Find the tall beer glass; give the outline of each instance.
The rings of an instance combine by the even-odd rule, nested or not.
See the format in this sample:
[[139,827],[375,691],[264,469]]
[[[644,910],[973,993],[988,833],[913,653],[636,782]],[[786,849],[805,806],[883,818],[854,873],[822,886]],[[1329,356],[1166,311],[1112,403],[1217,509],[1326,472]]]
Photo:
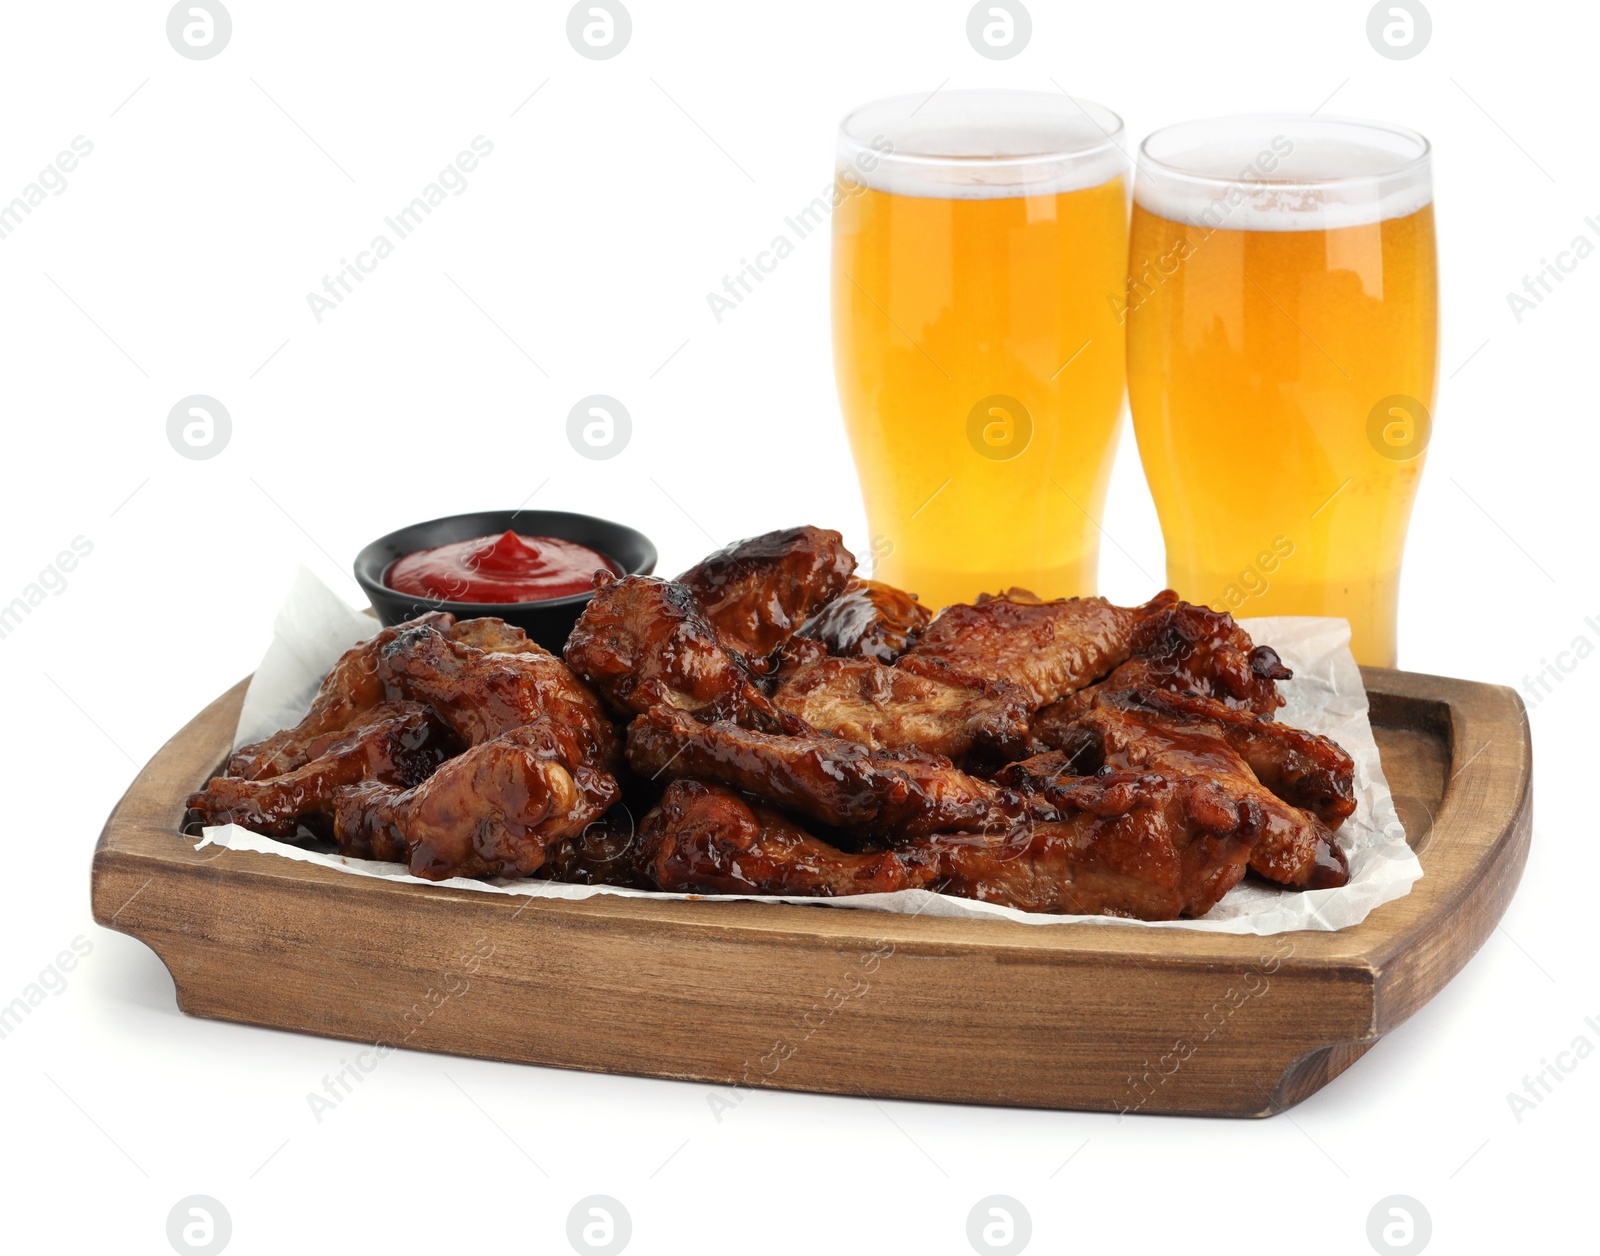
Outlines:
[[1357,660],[1391,667],[1395,662],[1398,585],[1405,535],[1429,437],[1437,370],[1437,281],[1429,145],[1414,131],[1372,123],[1298,117],[1249,117],[1182,124],[1152,134],[1141,148],[1132,221],[1126,312],[1130,401],[1139,448],[1165,536],[1168,581],[1186,597],[1237,613],[1333,615],[1349,619]]
[[877,577],[915,592],[933,609],[1018,584],[1043,596],[1091,594],[1096,586],[1100,518],[1125,390],[1124,336],[1117,317],[1127,258],[1127,195],[1121,121],[1106,108],[1060,95],[1012,91],[943,91],[868,104],[845,117],[838,136],[832,287],[836,381],[871,526]]

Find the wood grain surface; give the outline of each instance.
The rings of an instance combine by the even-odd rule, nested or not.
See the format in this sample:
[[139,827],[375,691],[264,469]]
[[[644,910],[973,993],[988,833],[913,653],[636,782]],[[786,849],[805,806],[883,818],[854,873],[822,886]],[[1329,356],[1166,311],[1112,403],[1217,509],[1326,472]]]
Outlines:
[[1385,771],[1426,874],[1409,893],[1350,929],[1259,937],[1088,924],[1050,927],[773,904],[650,900],[601,895],[573,903],[386,882],[254,852],[199,850],[179,832],[185,796],[205,783],[227,754],[245,689],[243,681],[204,710],[150,761],[107,821],[92,863],[94,919],[146,942],[170,969],[183,1012],[370,1043],[520,1062],[701,1081],[734,1106],[751,1086],[872,1096],[1130,1112],[1271,1116],[1326,1085],[1442,988],[1479,948],[1502,916],[1522,874],[1531,833],[1531,750],[1523,705],[1511,689],[1382,669],[1363,669]]

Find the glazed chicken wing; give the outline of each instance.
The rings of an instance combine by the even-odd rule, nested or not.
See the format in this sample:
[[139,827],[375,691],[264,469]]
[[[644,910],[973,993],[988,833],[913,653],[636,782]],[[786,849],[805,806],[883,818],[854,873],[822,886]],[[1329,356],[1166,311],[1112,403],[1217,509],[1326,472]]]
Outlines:
[[1172,780],[1154,773],[1116,772],[1098,778],[1051,782],[1050,800],[1062,813],[1058,821],[1027,825],[1006,833],[932,836],[917,845],[939,852],[941,880],[935,887],[942,892],[1037,912],[1120,915],[1151,921],[1203,916],[1243,877],[1250,846],[1248,829],[1230,800],[1211,783],[1195,777]]
[[786,642],[808,617],[843,591],[857,561],[844,546],[839,532],[807,526],[777,531],[734,543],[714,553],[678,577],[678,582],[692,590],[724,645],[753,668],[762,669],[765,659]]
[[569,731],[542,717],[451,758],[417,787],[404,790],[370,780],[334,794],[333,835],[345,855],[408,863],[412,875],[433,881],[458,876],[527,876],[541,868],[549,846],[580,833],[606,811],[621,792],[614,777],[597,767],[567,762]]
[[[1141,621],[1129,641],[1129,656],[1100,684],[1108,691],[1147,688],[1196,693],[1260,715],[1270,716],[1284,703],[1275,682],[1293,677],[1272,647],[1255,645],[1228,613],[1180,601]],[[1068,714],[1085,711],[1096,702],[1095,692],[1085,690],[1067,699]]]
[[880,582],[852,578],[839,596],[827,604],[803,625],[799,635],[821,642],[830,654],[845,657],[864,657],[891,664],[913,646],[932,616],[919,602],[916,596]]
[[226,775],[248,779],[265,779],[306,764],[308,746],[323,735],[345,728],[356,716],[390,697],[379,678],[377,660],[383,648],[409,627],[423,625],[447,630],[455,623],[452,614],[437,612],[423,615],[407,623],[384,629],[344,653],[325,677],[306,716],[293,728],[281,730],[260,742],[239,748],[230,759]]
[[652,882],[660,889],[679,892],[768,894],[823,897],[888,892],[926,885],[938,872],[938,854],[930,850],[847,853],[815,837],[786,816],[724,787],[680,778],[668,786],[659,805],[646,816],[641,828],[642,856]]
[[1053,792],[1058,818],[994,833],[935,834],[911,839],[889,850],[848,853],[811,834],[792,819],[726,787],[684,779],[675,780],[641,826],[643,860],[657,887],[682,892],[834,896],[925,888],[1039,912],[1130,915],[1152,920],[1202,915],[1244,875],[1246,848],[1235,809],[1207,783],[1192,779],[1174,784],[1157,775],[1122,774],[1055,785]]
[[1025,801],[988,782],[958,771],[947,758],[918,751],[872,751],[857,743],[818,734],[791,736],[754,732],[724,721],[704,725],[681,713],[657,707],[634,720],[628,730],[626,755],[632,770],[650,778],[691,777],[732,786],[818,822],[881,840],[895,840],[936,831],[975,830],[1009,826],[1026,812]]
[[630,576],[601,585],[573,628],[564,650],[566,661],[619,711],[637,715],[657,707],[687,712],[703,719],[727,719],[761,725],[772,724],[775,715],[766,697],[753,686],[747,666],[724,647],[692,591],[684,584],[652,577]]
[[867,657],[829,657],[788,674],[773,695],[773,705],[817,729],[876,750],[920,749],[959,761],[975,753],[1003,762],[1027,753],[1029,712],[1028,700],[1016,686],[963,675],[945,667],[907,658],[902,666],[890,667]]
[[1194,720],[1177,720],[1154,713],[1100,705],[1058,732],[1062,748],[1007,767],[999,779],[1018,790],[1046,792],[1052,778],[1083,775],[1105,769],[1139,772],[1155,771],[1170,779],[1194,778],[1209,782],[1237,807],[1251,831],[1249,867],[1272,881],[1297,888],[1324,889],[1345,884],[1349,867],[1330,830],[1310,813],[1290,805],[1262,786],[1239,755],[1228,745],[1217,726]]
[[[1221,737],[1245,763],[1260,783],[1286,802],[1311,812],[1334,830],[1356,809],[1353,762],[1348,753],[1333,740],[1198,694],[1146,688],[1120,690],[1101,685],[1088,692],[1090,704],[1150,712],[1176,725],[1193,724]],[[1069,745],[1077,718],[1068,709],[1073,703],[1069,700],[1038,711],[1033,720],[1032,737],[1036,745],[1049,748]]]
[[458,621],[448,612],[428,612],[404,623],[383,629],[344,653],[324,679],[306,717],[292,728],[283,730],[258,743],[241,747],[230,759],[226,775],[250,779],[265,779],[301,766],[314,757],[307,749],[325,734],[342,730],[362,713],[381,702],[401,696],[380,677],[379,662],[384,650],[402,634],[423,626],[438,631],[451,640],[488,652],[514,652],[539,649],[522,630],[493,617]]
[[1021,687],[1034,710],[1056,701],[1102,677],[1131,655],[1135,628],[1177,601],[1176,595],[1168,590],[1143,607],[1120,608],[1099,597],[1043,601],[1018,588],[996,597],[983,596],[974,604],[947,607],[929,624],[906,657],[940,661],[965,674],[1006,681]]
[[619,748],[616,733],[595,695],[562,660],[527,639],[515,653],[505,648],[488,651],[456,641],[427,625],[415,625],[398,634],[380,650],[377,663],[379,677],[390,692],[431,705],[467,746],[476,746],[543,717],[550,721],[552,735],[561,736],[566,760],[606,768],[615,767]]
[[325,837],[331,825],[332,798],[337,790],[368,780],[403,789],[424,781],[441,763],[461,749],[459,740],[430,707],[410,702],[383,702],[360,713],[346,726],[308,742],[305,764],[259,780],[219,775],[188,799],[188,809],[206,826],[235,823],[270,837],[293,837],[301,826]]

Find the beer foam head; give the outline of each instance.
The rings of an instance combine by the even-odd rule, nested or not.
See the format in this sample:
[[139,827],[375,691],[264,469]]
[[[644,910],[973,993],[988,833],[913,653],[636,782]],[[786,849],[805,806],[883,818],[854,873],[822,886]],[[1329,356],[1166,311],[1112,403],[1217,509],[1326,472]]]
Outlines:
[[1213,228],[1266,231],[1319,230],[1367,224],[1414,213],[1432,201],[1429,145],[1424,137],[1405,128],[1353,120],[1282,115],[1217,119],[1180,124],[1153,133],[1141,144],[1134,197],[1140,206],[1169,220]]
[[837,153],[841,173],[878,190],[902,195],[959,199],[985,199],[1049,194],[1098,186],[1126,173],[1128,162],[1121,118],[1101,105],[1059,94],[1004,90],[960,90],[890,98],[862,106],[846,116],[840,124]]

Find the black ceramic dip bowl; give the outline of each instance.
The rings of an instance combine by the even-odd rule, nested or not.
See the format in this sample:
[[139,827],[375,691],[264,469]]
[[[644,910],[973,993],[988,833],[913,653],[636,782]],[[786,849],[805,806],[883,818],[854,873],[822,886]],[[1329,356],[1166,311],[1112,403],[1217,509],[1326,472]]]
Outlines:
[[365,547],[355,559],[354,574],[385,627],[397,624],[428,611],[447,611],[461,619],[494,616],[521,628],[543,647],[560,654],[571,629],[591,597],[592,590],[539,601],[508,603],[483,603],[446,600],[397,591],[385,583],[386,573],[401,556],[478,537],[496,536],[510,530],[524,536],[549,536],[586,546],[609,558],[624,576],[652,574],[658,555],[652,542],[640,532],[621,524],[591,516],[560,511],[480,511],[417,523],[387,534]]

